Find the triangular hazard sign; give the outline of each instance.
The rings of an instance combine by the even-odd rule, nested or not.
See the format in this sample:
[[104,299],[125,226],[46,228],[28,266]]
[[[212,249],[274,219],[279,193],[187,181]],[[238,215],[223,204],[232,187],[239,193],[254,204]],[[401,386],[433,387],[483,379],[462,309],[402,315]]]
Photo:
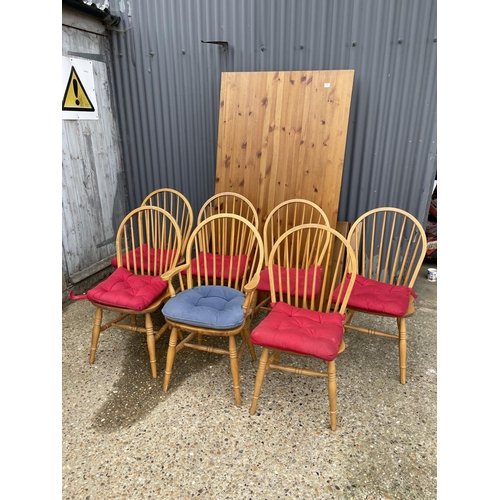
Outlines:
[[94,112],[95,109],[88,96],[73,65],[70,74],[70,75],[62,101],[62,111],[73,111]]

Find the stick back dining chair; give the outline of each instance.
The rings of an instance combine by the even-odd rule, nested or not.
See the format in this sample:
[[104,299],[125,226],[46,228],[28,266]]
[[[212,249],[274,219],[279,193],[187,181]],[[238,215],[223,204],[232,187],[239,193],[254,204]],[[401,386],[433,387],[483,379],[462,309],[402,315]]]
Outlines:
[[[256,378],[250,413],[255,413],[264,378],[273,369],[288,373],[326,378],[329,402],[330,428],[336,430],[336,372],[335,359],[344,349],[343,337],[344,331],[343,325],[346,315],[347,300],[354,284],[347,279],[348,274],[356,276],[355,256],[345,237],[334,229],[322,224],[302,224],[287,231],[274,243],[269,254],[268,267],[271,301],[269,314],[251,331],[252,344],[262,347]],[[341,301],[333,301],[333,292],[337,284],[344,295]],[[304,358],[312,359],[315,365],[304,362]],[[289,359],[288,364],[282,362],[282,358]]]
[[172,188],[160,188],[148,194],[141,203],[141,206],[158,206],[171,214],[174,218],[179,226],[181,234],[181,249],[182,251],[179,263],[183,262],[185,258],[185,250],[187,242],[192,230],[194,221],[194,216],[192,207],[186,196],[179,191]]
[[[249,199],[237,192],[222,192],[215,194],[205,201],[198,213],[196,223],[199,224],[204,220],[209,217],[216,214],[236,214],[250,221],[258,231],[259,226],[258,215],[255,207]],[[198,337],[200,343],[203,341],[201,332]],[[185,272],[179,276],[180,280],[185,278]],[[199,272],[203,274],[204,270],[200,268]]]
[[221,192],[212,196],[203,204],[198,213],[197,220],[197,224],[209,217],[216,214],[229,213],[236,214],[248,220],[259,230],[259,226],[258,215],[255,207],[249,199],[242,195],[236,192]]
[[[363,213],[352,225],[348,235],[348,239],[355,252],[359,268],[347,306],[348,311],[345,329],[397,340],[399,348],[400,384],[406,384],[407,337],[406,320],[415,313],[414,300],[418,297],[413,288],[426,252],[427,244],[425,231],[419,221],[411,214],[401,209],[393,207],[380,207]],[[396,319],[397,331],[383,331],[358,325],[352,323],[354,317],[357,312],[372,315],[392,318]]]
[[[181,237],[181,254],[179,258],[179,263],[184,261],[185,248],[193,226],[194,218],[192,207],[186,196],[179,191],[172,188],[160,188],[149,193],[143,200],[140,206],[157,206],[169,212],[174,218],[179,226]],[[112,267],[117,267],[117,257],[116,256],[111,260]]]
[[[161,208],[154,206],[141,206],[130,212],[123,220],[118,229],[116,237],[117,267],[109,277],[87,292],[85,296],[96,308],[92,332],[89,362],[94,364],[100,333],[112,327],[145,334],[153,379],[157,377],[156,350],[156,342],[166,330],[169,325],[163,325],[155,331],[151,315],[160,308],[170,298],[170,290],[163,274],[176,266],[182,251],[182,241],[180,228],[172,215]],[[102,325],[103,310],[110,311],[114,318]],[[137,323],[137,316],[144,316],[144,327]]]
[[[174,275],[185,271],[185,279],[181,281],[183,289],[177,293],[170,284],[170,292],[172,296],[162,309],[166,324],[171,327],[163,390],[168,390],[174,364],[174,359],[182,349],[187,348],[229,356],[236,406],[241,405],[239,370],[239,362],[244,351],[248,347],[253,360],[257,359],[250,339],[251,306],[264,260],[262,239],[256,227],[244,217],[230,213],[219,213],[203,220],[195,228],[188,241],[186,256],[186,263],[167,273],[168,282],[172,283]],[[213,337],[228,338],[228,348],[218,347],[213,341]],[[236,337],[241,337],[241,345],[237,349]],[[198,342],[192,342],[196,336]]]
[[272,209],[265,220],[262,233],[263,237],[265,262],[257,290],[256,300],[257,302],[253,312],[255,315],[262,307],[269,309],[267,306],[270,300],[270,285],[268,277],[268,263],[270,250],[279,237],[292,227],[307,223],[316,223],[330,226],[328,217],[322,208],[314,202],[304,199],[297,198],[283,201]]

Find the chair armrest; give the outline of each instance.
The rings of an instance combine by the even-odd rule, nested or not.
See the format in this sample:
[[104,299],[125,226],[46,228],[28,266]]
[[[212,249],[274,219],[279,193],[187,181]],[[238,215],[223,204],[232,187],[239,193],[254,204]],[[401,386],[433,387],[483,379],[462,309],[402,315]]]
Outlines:
[[244,287],[245,299],[242,307],[244,311],[246,317],[253,309],[255,305],[255,301],[254,298],[256,290],[260,280],[260,273],[254,276]]
[[249,294],[254,291],[255,291],[259,283],[260,279],[260,273],[255,275],[254,276],[244,287],[244,290],[245,294]]
[[160,276],[163,281],[168,281],[170,282],[175,275],[179,274],[190,266],[187,262],[183,264],[179,265],[167,271]]
[[180,273],[189,267],[189,264],[185,263],[171,269],[167,271],[161,275],[161,279],[168,282],[168,288],[170,297],[174,297],[176,295],[176,291],[172,283],[172,279],[177,275],[180,275]]

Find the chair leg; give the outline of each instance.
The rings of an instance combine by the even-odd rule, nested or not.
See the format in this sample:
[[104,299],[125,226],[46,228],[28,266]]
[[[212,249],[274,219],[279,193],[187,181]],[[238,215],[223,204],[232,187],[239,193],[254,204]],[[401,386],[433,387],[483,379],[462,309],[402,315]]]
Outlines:
[[257,291],[254,296],[252,303],[252,308],[251,321],[260,310],[260,309],[267,306],[270,301],[270,292],[261,291]]
[[399,333],[399,347],[400,369],[400,383],[405,385],[406,381],[406,355],[407,351],[406,334],[406,318],[397,318],[397,321]]
[[336,396],[337,392],[336,375],[336,370],[335,361],[328,361],[328,366],[327,370],[328,374],[328,391],[330,410],[330,424],[331,430],[336,431]]
[[94,319],[93,330],[92,328],[91,346],[89,360],[90,364],[93,364],[95,360],[96,351],[99,338],[101,330],[101,326],[102,318],[103,313],[101,308],[96,308]]
[[167,392],[172,370],[174,359],[176,353],[176,349],[178,333],[178,327],[172,327],[171,331],[168,350],[167,352],[166,367],[163,386],[163,391]]
[[229,338],[229,349],[230,363],[233,382],[234,391],[236,402],[236,406],[241,407],[240,384],[239,372],[238,355],[236,345],[235,336],[231,335]]
[[277,365],[279,364],[282,351],[275,349],[272,354],[269,360],[269,363]]
[[256,361],[256,356],[254,346],[252,342],[251,341],[249,328],[249,324],[242,329],[241,335],[242,333],[243,341],[246,341],[246,344],[249,350],[252,360],[252,361]]
[[258,399],[261,389],[264,377],[267,370],[268,357],[270,349],[263,347],[259,362],[258,370],[257,371],[255,384],[251,407],[250,410],[250,414],[253,415],[256,410]]
[[345,343],[342,337],[341,343],[338,350],[338,355],[344,352],[346,347]]
[[157,373],[156,350],[156,344],[153,325],[151,316],[148,312],[145,316],[146,337],[151,367],[152,375],[153,378],[157,378]]
[[345,326],[350,325],[351,322],[355,313],[355,311],[351,309],[350,311],[349,309],[347,310],[346,319],[344,323],[344,327],[347,327]]

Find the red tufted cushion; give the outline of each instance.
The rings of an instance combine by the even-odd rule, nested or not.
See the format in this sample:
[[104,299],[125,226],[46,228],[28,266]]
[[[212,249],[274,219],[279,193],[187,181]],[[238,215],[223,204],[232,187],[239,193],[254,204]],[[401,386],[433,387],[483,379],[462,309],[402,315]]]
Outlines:
[[[137,264],[137,270],[141,270],[148,271],[148,259],[150,264],[149,272],[153,272],[156,270],[157,275],[167,270],[172,259],[175,255],[177,251],[167,250],[162,250],[151,248],[148,244],[144,244],[129,252],[128,251],[129,261],[129,266],[133,269],[134,259],[134,252]],[[122,266],[127,267],[126,254],[122,254]],[[117,257],[114,257],[111,261],[112,267],[117,267]],[[141,248],[142,250],[142,260],[141,257]]]
[[[417,296],[412,288],[404,286],[396,286],[386,283],[380,282],[357,275],[348,303],[348,307],[350,307],[374,313],[388,314],[397,317],[401,317],[405,315],[408,309],[410,295],[417,299]],[[339,286],[334,292],[334,301],[337,300]],[[350,278],[349,274],[346,280],[348,284]]]
[[[307,271],[307,298],[310,298],[313,284],[314,275],[316,271],[315,295],[317,296],[320,292],[322,276],[322,268],[319,266],[311,266]],[[275,264],[273,264],[273,271],[275,286],[277,290],[279,286],[279,273],[281,272],[283,293],[287,293],[286,268],[282,267],[281,269]],[[270,291],[270,282],[268,269],[266,266],[260,274],[260,280],[257,290],[264,291]],[[299,284],[298,289],[298,296],[303,297],[304,283],[306,274],[306,270],[300,269],[298,271],[298,280]],[[295,270],[290,273],[290,294],[295,295],[297,290],[296,281],[296,273]]]
[[346,315],[337,312],[325,313],[295,307],[282,302],[271,303],[271,312],[252,330],[251,339],[253,344],[276,349],[291,351],[296,353],[309,355],[329,361],[333,360],[337,355],[344,331],[343,324]]
[[[228,280],[229,276],[230,266],[232,260],[232,271],[231,276],[234,280],[236,276],[241,277],[245,271],[248,259],[247,255],[238,255],[233,257],[227,256],[215,255],[216,278],[220,278],[222,274],[222,264],[224,264],[224,278]],[[214,255],[210,253],[200,252],[197,258],[192,259],[191,263],[192,273],[193,276],[197,276],[197,261],[200,260],[200,268],[201,276],[213,277],[213,271]],[[207,263],[207,270],[208,274],[205,274],[205,258]],[[182,274],[187,274],[184,270]]]
[[136,311],[140,311],[146,308],[159,297],[164,293],[167,287],[167,282],[162,280],[159,276],[140,275],[136,275],[123,267],[119,267],[105,280],[87,292],[87,299],[105,305],[130,309]]

